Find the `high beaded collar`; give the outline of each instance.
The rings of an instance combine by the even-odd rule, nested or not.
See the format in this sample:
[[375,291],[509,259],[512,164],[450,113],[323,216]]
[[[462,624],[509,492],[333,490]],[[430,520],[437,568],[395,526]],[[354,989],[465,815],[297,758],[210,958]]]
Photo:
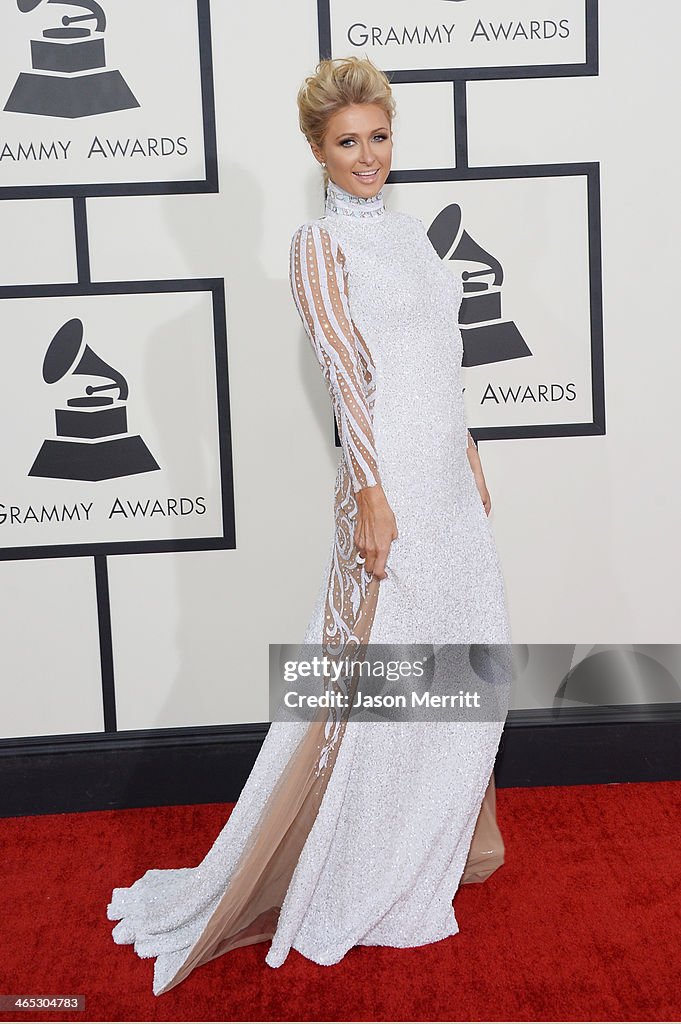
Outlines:
[[326,213],[346,215],[357,218],[376,218],[384,215],[385,211],[383,192],[382,188],[374,197],[362,197],[350,193],[329,179],[325,204]]

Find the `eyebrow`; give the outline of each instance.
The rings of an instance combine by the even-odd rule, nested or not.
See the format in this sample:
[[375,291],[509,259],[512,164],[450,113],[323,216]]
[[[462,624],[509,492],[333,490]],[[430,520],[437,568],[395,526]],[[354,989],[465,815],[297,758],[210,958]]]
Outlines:
[[[352,136],[356,135],[358,133],[349,132],[345,132],[347,133],[342,133],[335,138],[338,140],[343,137]],[[374,134],[379,131],[387,131],[388,129],[383,126],[373,130],[370,134]]]

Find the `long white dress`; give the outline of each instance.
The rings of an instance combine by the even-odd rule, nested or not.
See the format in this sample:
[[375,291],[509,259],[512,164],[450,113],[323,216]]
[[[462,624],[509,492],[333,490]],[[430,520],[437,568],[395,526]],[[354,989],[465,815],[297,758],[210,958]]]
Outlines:
[[[469,464],[461,378],[462,340],[457,320],[463,283],[438,257],[419,218],[387,209],[383,191],[368,199],[356,197],[330,181],[324,216],[300,226],[290,244],[290,278],[293,296],[330,392],[342,447],[335,487],[335,529],[320,589],[304,640],[338,657],[365,644],[508,645],[511,641],[503,578],[495,543]],[[179,984],[195,967],[241,945],[272,939],[265,962],[278,968],[293,948],[320,965],[336,964],[353,945],[419,946],[458,932],[452,901],[461,879],[503,728],[504,712],[491,721],[329,721],[327,711],[314,721],[274,721],[232,813],[202,862],[195,867],[148,871],[130,887],[114,889],[107,910],[116,943],[132,943],[139,957],[155,957],[153,991],[157,995]],[[353,542],[357,490],[380,482],[395,515],[399,533],[390,550],[385,580],[366,573]]]

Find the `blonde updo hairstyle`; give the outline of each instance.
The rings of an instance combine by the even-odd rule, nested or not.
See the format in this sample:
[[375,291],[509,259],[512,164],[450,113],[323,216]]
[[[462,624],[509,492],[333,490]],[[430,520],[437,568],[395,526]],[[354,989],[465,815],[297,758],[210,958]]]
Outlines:
[[[397,110],[388,77],[368,59],[353,56],[346,58],[320,60],[313,75],[306,77],[298,92],[297,99],[300,129],[309,144],[321,148],[330,118],[339,111],[352,104],[375,104],[383,109],[391,126]],[[329,179],[326,168],[322,168],[325,192]]]

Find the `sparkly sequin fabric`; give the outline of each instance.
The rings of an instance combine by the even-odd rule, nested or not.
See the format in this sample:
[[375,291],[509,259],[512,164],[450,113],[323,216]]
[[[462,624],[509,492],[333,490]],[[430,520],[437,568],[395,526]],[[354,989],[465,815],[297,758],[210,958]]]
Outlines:
[[[502,573],[493,536],[469,464],[461,378],[462,342],[457,317],[462,297],[462,280],[437,257],[420,219],[386,208],[383,192],[364,200],[329,182],[324,216],[300,226],[290,244],[290,278],[293,297],[330,393],[342,445],[336,481],[334,538],[304,641],[339,655],[365,642],[408,644],[511,644]],[[419,946],[458,932],[452,901],[461,880],[501,735],[503,722],[340,722],[321,719],[315,723],[274,721],[229,819],[199,866],[149,871],[127,888],[115,888],[107,911],[116,944],[131,943],[139,957],[155,957],[153,991],[158,995],[180,983],[196,966],[242,945],[272,939],[264,961],[273,968],[282,965],[292,947],[321,966],[337,963],[355,945]],[[357,561],[353,538],[357,491],[380,482],[396,517],[400,537],[392,543],[385,579],[379,582]]]

